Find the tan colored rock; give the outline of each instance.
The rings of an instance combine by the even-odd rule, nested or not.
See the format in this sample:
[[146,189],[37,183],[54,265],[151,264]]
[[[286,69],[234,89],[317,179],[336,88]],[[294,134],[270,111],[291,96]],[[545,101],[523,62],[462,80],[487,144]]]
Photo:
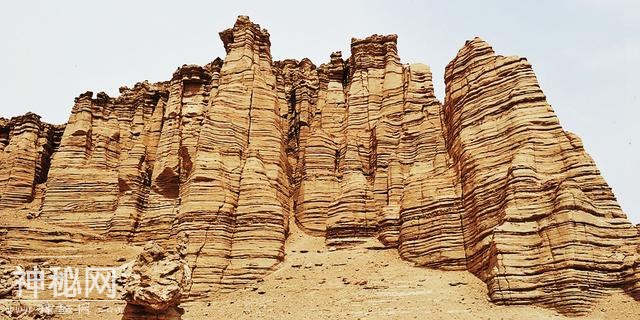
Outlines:
[[[445,70],[446,94],[444,106],[435,98],[430,67],[422,64],[402,64],[398,55],[396,35],[376,35],[351,41],[351,56],[343,58],[341,51],[332,53],[328,62],[317,67],[309,59],[272,61],[269,32],[241,15],[233,27],[220,33],[227,55],[203,66],[182,65],[167,82],[138,83],[132,88],[122,87],[118,98],[89,92],[78,96],[66,127],[44,124],[33,113],[0,122],[0,254],[11,258],[11,264],[28,263],[45,247],[51,256],[95,256],[106,245],[130,255],[150,240],[156,242],[128,268],[127,314],[138,316],[165,312],[181,302],[202,302],[261,280],[286,260],[285,249],[293,229],[317,236],[331,249],[350,248],[379,240],[375,248],[396,250],[401,258],[421,267],[470,271],[487,284],[490,300],[500,304],[538,304],[572,315],[584,314],[609,293],[622,288],[638,300],[640,230],[630,224],[578,137],[563,130],[541,90],[529,63],[524,58],[497,56],[489,45],[478,38],[468,41]],[[184,240],[180,249],[170,248],[177,238]],[[80,264],[88,262],[70,259],[66,262]]]
[[17,270],[11,267],[6,260],[0,258],[0,299],[6,299],[11,297],[15,287],[15,283],[16,275],[13,273]]
[[235,231],[232,238],[230,262],[224,270],[222,276],[223,286],[230,291],[260,278],[275,268],[277,264],[284,260],[284,244],[286,237],[285,223],[287,219],[279,201],[277,190],[272,187],[266,173],[266,169],[258,152],[250,153],[244,165],[240,185],[240,195],[238,201],[238,208],[234,216],[235,226]]
[[617,203],[613,194],[576,136],[563,130],[540,88],[530,65],[524,58],[497,56],[488,44],[477,38],[466,43],[446,69],[446,99],[444,109],[448,148],[460,171],[464,206],[463,227],[468,269],[488,284],[490,299],[498,303],[535,303],[555,308],[564,313],[581,314],[588,312],[596,300],[604,295],[607,288],[624,286],[624,276],[632,271],[636,253],[637,230],[631,225]]
[[0,117],[0,209],[16,207],[33,201],[37,192],[36,187],[47,180],[51,156],[58,148],[60,144],[60,138],[65,126],[55,126],[40,121],[40,117],[32,113],[28,113],[23,116],[15,117],[8,120]]
[[271,62],[269,34],[245,17],[239,17],[234,27],[219,33],[228,52],[219,72],[219,82],[200,129],[197,153],[193,159],[193,169],[182,188],[180,212],[176,221],[176,231],[189,233],[189,260],[193,265],[194,283],[191,296],[196,297],[224,289],[237,288],[250,281],[260,278],[262,274],[273,269],[282,258],[282,249],[288,224],[290,195],[287,175],[286,134],[280,114],[280,108],[286,108],[286,102],[280,100],[275,90],[276,78]]
[[[295,163],[293,175],[296,183],[294,186],[295,216],[297,224],[308,233],[325,236],[329,208],[339,191],[339,176],[338,165],[340,158],[340,154],[344,140],[343,136],[346,113],[345,98],[343,84],[344,63],[340,52],[332,53],[330,63],[321,65],[315,74],[308,75],[302,72],[300,83],[305,84],[303,92],[308,91],[309,87],[317,81],[319,87],[315,89],[318,100],[308,99],[313,112],[309,112],[310,119],[306,122],[292,123],[289,136],[290,141],[294,141],[295,148]],[[298,97],[299,86],[294,86],[288,96],[293,97]],[[301,100],[296,98],[296,104]]]
[[157,244],[151,242],[144,246],[143,252],[131,263],[125,267],[120,279],[124,285],[124,292],[123,299],[129,304],[140,306],[152,312],[163,312],[170,308],[178,306],[182,298],[187,292],[190,286],[191,276],[191,270],[181,254],[170,254]]
[[442,125],[442,106],[434,96],[430,70],[427,66],[414,64],[405,69],[407,81],[402,118],[402,134],[398,154],[399,162],[402,167],[403,177],[397,188],[401,191],[399,218],[399,252],[402,257],[422,266],[447,269],[463,269],[466,262],[462,233],[462,210],[460,182],[457,169],[447,152],[444,137],[444,129]]
[[633,270],[633,272],[628,274],[625,280],[626,284],[625,288],[624,288],[626,292],[636,300],[640,301],[640,257],[640,240],[640,225],[635,225],[638,230],[639,239],[637,242],[637,252],[635,264]]
[[145,82],[137,84],[133,89],[121,88],[121,95],[117,98],[111,98],[100,92],[94,100],[91,91],[81,95],[77,98],[59,148],[52,159],[41,214],[43,220],[65,227],[69,226],[106,233],[111,232],[114,238],[124,238],[131,237],[139,213],[144,207],[149,188],[150,170],[156,155],[149,156],[150,151],[155,150],[162,120],[159,116],[166,98],[163,84],[149,84]]

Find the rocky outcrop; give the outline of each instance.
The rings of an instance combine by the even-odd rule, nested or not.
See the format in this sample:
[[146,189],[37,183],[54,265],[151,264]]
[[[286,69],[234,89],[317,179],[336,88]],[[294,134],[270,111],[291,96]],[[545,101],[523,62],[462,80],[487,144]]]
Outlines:
[[[625,280],[627,284],[626,285],[625,289],[629,294],[631,296],[636,300],[640,301],[640,258],[636,258],[633,270],[630,274],[628,274]],[[637,256],[635,257],[640,257],[640,239],[637,243]],[[640,225],[635,225],[638,230],[639,240],[640,238]]]
[[466,43],[446,69],[446,100],[444,108],[448,149],[460,172],[464,207],[463,226],[468,269],[488,284],[490,298],[497,303],[536,303],[556,308],[563,312],[574,314],[586,313],[597,298],[601,298],[607,288],[623,286],[625,275],[632,272],[636,254],[637,231],[629,222],[578,137],[563,130],[540,88],[530,65],[524,58],[497,56],[488,44],[477,38]]
[[121,95],[117,98],[112,98],[100,92],[95,99],[90,91],[77,97],[64,133],[59,150],[53,156],[40,216],[45,221],[60,225],[104,233],[113,232],[113,238],[123,238],[130,235],[139,211],[143,206],[147,196],[150,167],[155,162],[155,151],[162,124],[162,112],[166,98],[165,84],[151,85],[145,82],[137,84],[133,89],[121,88]]
[[37,193],[37,186],[47,181],[51,156],[56,152],[60,144],[60,138],[65,126],[57,126],[48,124],[41,121],[39,116],[32,113],[28,113],[23,116],[15,117],[8,120],[0,117],[0,209],[13,208],[34,201]]
[[7,261],[3,259],[0,259],[0,299],[5,299],[11,297],[14,290],[15,281],[16,277],[14,274],[15,270],[9,266]]
[[124,292],[123,299],[129,304],[141,307],[153,313],[160,313],[179,305],[182,297],[187,294],[191,279],[191,271],[184,258],[185,251],[170,254],[157,244],[151,242],[146,244],[143,251],[136,260],[123,267],[123,271],[118,280],[122,283]]
[[[272,61],[269,32],[241,15],[233,27],[220,33],[227,55],[204,66],[184,65],[167,82],[140,82],[132,88],[122,87],[118,98],[89,92],[78,96],[66,127],[47,125],[31,114],[0,122],[0,208],[32,206],[37,227],[18,222],[7,225],[0,252],[17,256],[28,252],[29,237],[41,244],[58,229],[70,247],[83,245],[79,239],[90,239],[91,245],[104,241],[130,247],[156,242],[136,261],[127,300],[157,313],[181,302],[204,300],[220,292],[235,290],[262,278],[286,258],[284,248],[292,222],[306,233],[322,237],[331,249],[347,248],[375,238],[418,267],[468,270],[487,283],[490,300],[503,304],[538,304],[576,315],[586,313],[598,299],[619,288],[638,298],[639,230],[630,224],[578,137],[563,130],[540,88],[529,63],[524,58],[497,56],[489,45],[477,38],[467,42],[446,69],[446,95],[444,105],[435,98],[430,67],[422,64],[402,64],[398,55],[396,35],[378,35],[352,40],[350,57],[334,51],[327,62],[316,67],[309,59]],[[180,250],[166,249],[176,239],[185,239]],[[185,287],[188,269],[192,277]]]
[[269,33],[244,17],[240,17],[233,28],[220,33],[228,54],[220,69],[219,82],[199,131],[197,153],[192,156],[192,168],[180,193],[181,203],[180,212],[176,219],[177,229],[190,235],[189,249],[194,265],[194,289],[196,295],[230,287],[236,288],[248,281],[255,280],[274,267],[277,262],[283,259],[283,246],[289,215],[289,182],[287,174],[286,136],[279,108],[286,108],[286,103],[279,98],[275,90],[277,84],[270,53]]
[[[311,105],[310,119],[290,122],[295,140],[296,167],[294,165],[296,222],[307,232],[325,235],[329,246],[350,246],[376,234],[386,244],[399,247],[402,256],[420,265],[447,268],[463,268],[465,262],[461,237],[461,225],[460,184],[458,175],[445,147],[441,116],[441,106],[433,93],[430,70],[425,64],[402,65],[398,56],[395,35],[382,36],[376,35],[363,39],[352,39],[352,56],[345,62],[340,52],[332,53],[330,62],[319,67],[316,73],[296,69],[284,71],[298,81],[286,93],[298,108],[308,109]],[[437,236],[425,229],[425,225],[443,232]],[[315,84],[318,83],[317,93],[308,94]],[[423,201],[424,193],[428,193],[430,204]],[[439,191],[434,195],[425,189],[429,188]],[[430,224],[419,220],[430,219]]]

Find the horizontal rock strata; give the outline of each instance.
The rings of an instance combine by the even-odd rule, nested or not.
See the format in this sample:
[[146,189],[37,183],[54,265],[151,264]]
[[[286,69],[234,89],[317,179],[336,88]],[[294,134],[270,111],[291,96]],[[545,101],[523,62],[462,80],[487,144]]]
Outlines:
[[0,254],[16,257],[34,253],[28,240],[45,247],[59,239],[64,245],[60,253],[72,251],[73,247],[111,241],[131,248],[152,241],[169,249],[180,238],[183,258],[192,274],[188,288],[181,288],[180,301],[204,300],[218,292],[238,289],[267,275],[285,258],[284,249],[291,222],[308,234],[323,237],[330,248],[348,248],[374,237],[418,267],[468,270],[487,283],[490,300],[502,304],[538,304],[577,316],[585,313],[611,290],[623,289],[640,300],[640,229],[631,225],[577,135],[564,131],[540,88],[530,64],[524,58],[497,56],[489,45],[477,38],[467,42],[445,70],[446,97],[443,105],[435,98],[430,67],[423,64],[401,64],[395,35],[378,35],[352,40],[350,57],[334,51],[323,65],[315,66],[309,59],[272,61],[269,32],[241,15],[233,27],[220,33],[227,56],[204,65],[182,65],[167,82],[140,82],[132,88],[122,87],[118,97],[88,92],[77,97],[68,122],[62,126],[48,125],[32,114],[0,121],[0,212],[8,217],[10,208],[27,208],[37,228],[13,222],[0,225]]
[[463,226],[468,269],[487,283],[491,300],[500,303],[539,303],[573,314],[586,313],[607,288],[624,286],[625,276],[632,272],[637,256],[635,245],[638,235],[618,205],[610,188],[602,178],[592,159],[587,155],[579,138],[563,130],[540,88],[530,65],[524,58],[497,56],[488,44],[477,38],[466,43],[446,69],[446,100],[444,108],[448,148],[460,172],[464,207]]
[[51,157],[57,150],[65,127],[52,125],[40,121],[40,117],[32,113],[6,120],[0,117],[0,209],[13,208],[34,201],[37,185],[42,184],[47,181]]

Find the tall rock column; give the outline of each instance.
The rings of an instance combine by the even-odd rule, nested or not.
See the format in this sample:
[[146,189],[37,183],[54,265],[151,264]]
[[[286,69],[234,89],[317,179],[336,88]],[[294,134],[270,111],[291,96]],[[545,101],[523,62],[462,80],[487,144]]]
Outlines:
[[175,72],[168,86],[168,99],[166,104],[163,108],[162,127],[157,145],[155,159],[150,180],[150,190],[144,211],[137,226],[135,241],[143,241],[154,240],[164,242],[170,240],[170,235],[174,234],[174,222],[179,215],[182,196],[188,186],[188,179],[193,169],[193,163],[196,156],[201,126],[209,100],[209,88],[211,81],[211,74],[202,67],[193,65],[184,65]]
[[342,145],[344,141],[345,118],[347,114],[343,84],[344,64],[340,52],[336,52],[331,55],[330,62],[319,67],[318,74],[317,105],[314,114],[310,114],[311,118],[306,128],[302,127],[299,133],[300,147],[298,156],[300,163],[298,167],[300,178],[295,195],[295,219],[302,229],[312,234],[325,236],[329,206],[339,192],[338,165]]
[[396,45],[397,35],[374,35],[364,39],[352,39],[351,47],[352,55],[349,59],[349,71],[346,101],[348,107],[345,128],[344,157],[338,169],[343,174],[341,182],[340,193],[333,202],[328,213],[327,230],[327,244],[332,245],[345,245],[361,242],[364,238],[376,235],[383,206],[388,205],[387,197],[388,193],[389,164],[394,157],[399,140],[399,134],[394,128],[399,128],[403,97],[403,70],[398,57]]
[[163,83],[151,84],[146,82],[137,83],[133,88],[121,87],[119,97],[115,98],[113,108],[119,120],[121,150],[118,168],[118,203],[109,223],[109,236],[115,239],[124,240],[133,240],[142,214],[146,210],[148,196],[150,191],[151,179],[158,143],[162,129],[164,108],[168,94]]
[[0,209],[17,207],[31,202],[36,198],[37,186],[47,181],[51,155],[58,149],[64,126],[54,126],[40,121],[40,117],[32,113],[28,113],[25,115],[7,120],[0,118]]
[[575,135],[564,131],[539,86],[530,64],[524,58],[497,56],[488,44],[477,38],[466,43],[446,69],[446,97],[444,110],[448,147],[460,171],[464,207],[463,224],[468,269],[487,283],[491,300],[500,303],[535,303],[555,308],[564,313],[581,314],[588,312],[596,299],[604,295],[609,288],[622,286],[635,261],[637,232],[625,217],[609,187]]
[[220,33],[228,54],[220,69],[217,83],[209,106],[204,116],[191,171],[181,192],[181,206],[175,226],[175,232],[187,234],[188,238],[188,258],[193,270],[192,298],[203,296],[222,289],[234,289],[261,276],[275,267],[284,257],[284,245],[290,208],[289,171],[286,149],[286,133],[283,129],[286,119],[280,118],[281,108],[286,108],[286,102],[278,97],[270,50],[269,33],[241,15],[233,27]]
[[72,114],[62,137],[60,148],[54,155],[51,163],[41,215],[44,220],[61,225],[102,232],[106,232],[109,227],[110,216],[117,206],[118,196],[118,165],[121,149],[119,141],[120,133],[117,116],[112,110],[113,100],[103,93],[98,94],[96,99],[92,99],[93,94],[88,92],[78,97],[72,110]]
[[413,64],[406,68],[405,74],[406,80],[402,122],[402,135],[398,155],[404,178],[401,183],[399,209],[398,247],[401,257],[421,266],[446,269],[464,269],[466,262],[463,239],[461,191],[458,172],[446,148],[444,136],[446,132],[442,122],[442,106],[434,94],[430,70],[427,65]]

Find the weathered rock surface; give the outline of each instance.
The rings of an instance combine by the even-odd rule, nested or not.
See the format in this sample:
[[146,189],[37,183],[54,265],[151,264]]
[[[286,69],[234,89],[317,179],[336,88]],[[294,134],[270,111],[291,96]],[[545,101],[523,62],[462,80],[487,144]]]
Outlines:
[[[285,245],[292,223],[309,234],[324,237],[326,245],[334,249],[354,246],[375,238],[417,266],[444,269],[469,270],[488,285],[490,300],[503,304],[540,304],[568,314],[583,314],[612,290],[623,289],[640,300],[639,229],[631,225],[578,137],[563,130],[540,88],[530,65],[524,58],[497,56],[489,45],[478,38],[468,41],[445,70],[446,95],[444,105],[435,98],[429,66],[400,63],[396,35],[376,35],[351,41],[351,56],[345,59],[340,51],[332,53],[328,62],[317,67],[309,59],[271,61],[269,32],[241,16],[233,27],[220,33],[227,55],[204,66],[183,65],[168,82],[138,83],[132,88],[122,87],[118,98],[88,92],[77,97],[67,127],[44,124],[33,113],[0,122],[0,209],[28,206],[39,224],[36,229],[12,222],[0,236],[2,254],[17,256],[29,252],[29,238],[46,245],[46,225],[63,230],[60,237],[69,247],[83,245],[81,239],[90,239],[90,243],[111,242],[133,247],[152,241],[157,243],[137,260],[128,302],[163,311],[181,301],[203,301],[217,293],[238,289],[267,275],[285,259]],[[163,251],[178,238],[185,239],[184,249]],[[187,270],[191,272],[191,283],[186,288]]]
[[594,300],[602,296],[607,288],[624,286],[625,275],[631,273],[638,258],[636,247],[638,234],[618,205],[610,188],[602,178],[592,159],[587,155],[579,138],[563,130],[540,88],[530,65],[524,58],[497,56],[488,44],[477,38],[466,43],[446,69],[446,100],[444,108],[448,149],[460,171],[464,207],[463,222],[467,268],[487,283],[491,300],[500,303],[538,303],[556,308],[564,312],[578,314],[588,311]]
[[143,251],[136,260],[125,266],[122,274],[119,280],[123,283],[124,294],[122,298],[130,304],[142,307],[152,312],[163,312],[170,308],[178,306],[183,296],[187,294],[191,283],[191,271],[183,256],[186,251],[170,254],[157,244],[150,242],[145,246]]
[[14,273],[15,269],[8,266],[7,261],[3,259],[0,259],[0,299],[11,298],[13,290],[15,286],[15,281],[16,277]]
[[54,126],[40,121],[40,117],[32,113],[28,113],[23,116],[15,117],[9,120],[0,117],[0,209],[13,208],[34,201],[38,186],[47,180],[51,156],[59,148],[61,136],[65,126]]

